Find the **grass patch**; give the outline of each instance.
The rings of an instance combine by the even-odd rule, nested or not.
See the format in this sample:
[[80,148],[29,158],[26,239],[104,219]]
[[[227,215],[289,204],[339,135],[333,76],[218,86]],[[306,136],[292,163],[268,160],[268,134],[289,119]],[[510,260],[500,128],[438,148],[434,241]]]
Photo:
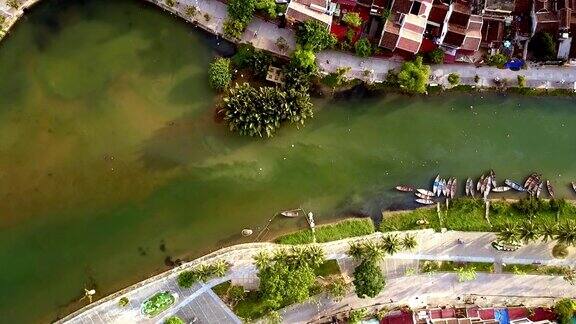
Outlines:
[[568,267],[560,266],[552,266],[532,264],[508,264],[502,267],[502,271],[505,272],[517,274],[551,275],[558,276],[562,276],[566,274],[570,270]]
[[[427,228],[433,228],[438,230],[443,226],[449,230],[466,231],[493,231],[508,222],[517,223],[524,221],[529,217],[526,213],[518,211],[512,204],[502,201],[491,201],[489,220],[492,226],[486,221],[483,201],[479,199],[463,198],[457,198],[452,201],[449,210],[442,210],[441,214],[442,218],[442,225],[435,208],[421,208],[410,212],[385,215],[385,217],[382,221],[379,228],[382,232],[400,230],[400,231]],[[542,208],[531,216],[532,220],[537,226],[546,223],[557,223],[556,216],[557,212],[552,210],[549,203],[541,201]],[[573,219],[572,215],[576,212],[574,206],[570,205],[558,212],[558,221],[562,222],[569,219]],[[427,225],[419,225],[418,221],[426,221]]]
[[336,260],[327,260],[321,265],[320,266],[315,272],[317,276],[327,277],[331,275],[340,275],[341,273],[339,266]]
[[[351,237],[367,235],[375,232],[374,224],[370,218],[363,218],[361,219],[350,219],[331,224],[318,226],[316,228],[316,239],[318,243],[333,241]],[[278,237],[275,241],[281,244],[290,244],[292,245],[313,243],[313,237],[310,229],[305,229]]]
[[455,272],[455,268],[466,266],[474,267],[477,272],[481,272],[494,273],[494,263],[478,262],[464,262],[444,261],[420,260],[419,263],[420,273],[443,272]]
[[174,296],[168,291],[160,292],[155,294],[143,302],[143,313],[150,318],[154,317],[158,315],[167,309],[174,304],[175,300]]
[[226,294],[231,285],[231,281],[227,281],[213,287],[212,288],[213,292],[217,295],[222,299]]
[[246,298],[238,303],[234,308],[234,313],[240,317],[248,322],[262,317],[267,313],[269,309],[266,306],[260,296],[258,291],[250,291],[246,294]]

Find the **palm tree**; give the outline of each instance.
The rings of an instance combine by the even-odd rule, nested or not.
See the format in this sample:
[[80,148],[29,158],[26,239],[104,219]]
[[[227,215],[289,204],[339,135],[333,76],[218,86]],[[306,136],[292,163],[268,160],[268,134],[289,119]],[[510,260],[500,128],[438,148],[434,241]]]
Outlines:
[[365,241],[361,242],[351,243],[348,253],[351,257],[358,261],[362,261],[366,260],[373,261],[383,258],[384,252],[382,246],[371,241]]
[[517,229],[518,237],[524,244],[528,244],[537,240],[540,238],[540,232],[538,228],[532,221],[528,220],[529,221],[524,221],[521,226]]
[[325,255],[323,249],[316,245],[312,245],[314,246],[309,246],[303,249],[300,254],[300,258],[304,259],[306,263],[312,267],[313,268],[317,268],[326,261]]
[[542,241],[542,242],[546,243],[550,241],[554,240],[558,232],[558,227],[556,223],[548,222],[546,222],[541,224],[540,233]]
[[559,244],[563,244],[571,246],[576,246],[576,222],[572,220],[567,220],[559,225],[557,233],[556,238]]
[[497,232],[497,237],[499,241],[507,243],[515,243],[519,241],[519,233],[517,227],[515,223],[507,222],[500,228],[500,229],[498,233]]
[[400,249],[402,243],[399,238],[397,234],[392,234],[384,237],[383,236],[382,243],[382,248],[384,252],[390,255],[397,253]]
[[403,237],[402,242],[402,247],[407,250],[411,250],[415,249],[417,245],[417,241],[414,235],[411,234],[407,234]]
[[260,270],[265,268],[271,263],[272,259],[268,252],[264,251],[261,251],[253,257],[254,261],[254,265]]

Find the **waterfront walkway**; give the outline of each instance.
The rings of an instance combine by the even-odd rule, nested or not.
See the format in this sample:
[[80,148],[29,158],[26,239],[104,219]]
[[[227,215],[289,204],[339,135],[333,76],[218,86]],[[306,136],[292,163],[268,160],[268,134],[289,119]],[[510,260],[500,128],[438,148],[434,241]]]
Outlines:
[[[389,279],[388,286],[382,294],[375,299],[361,300],[350,294],[347,304],[358,303],[358,307],[383,300],[393,299],[395,304],[400,302],[410,304],[426,299],[448,299],[452,296],[476,294],[526,299],[553,298],[563,296],[576,296],[576,287],[568,285],[559,277],[543,276],[516,276],[509,274],[482,274],[474,283],[458,284],[453,274],[437,274],[432,276],[422,275],[408,278],[394,263],[418,264],[417,260],[440,260],[486,262],[498,264],[525,264],[538,263],[552,265],[573,265],[576,261],[576,256],[573,252],[568,258],[561,260],[553,258],[551,254],[552,243],[538,243],[524,246],[513,252],[498,252],[489,245],[495,238],[495,233],[449,231],[440,233],[429,230],[409,231],[414,234],[419,244],[415,252],[404,252],[388,257],[382,265],[384,271]],[[252,263],[254,255],[264,250],[272,251],[284,247],[273,243],[252,243],[228,247],[195,260],[104,298],[68,316],[60,322],[79,323],[95,323],[132,322],[153,323],[174,314],[179,314],[209,321],[227,320],[236,321],[235,317],[208,289],[228,279],[252,287],[257,286],[257,271]],[[232,267],[226,276],[186,289],[178,287],[176,281],[178,274],[183,270],[189,269],[201,263],[212,262],[222,260],[232,263]],[[324,250],[328,259],[338,260],[344,274],[348,277],[354,264],[346,254],[351,242],[366,240],[378,240],[389,233],[375,233],[364,237],[347,239],[319,244]],[[140,304],[157,291],[170,291],[179,295],[175,305],[155,319],[149,319],[140,314]],[[126,297],[131,301],[128,308],[119,307],[118,302],[121,297]],[[459,238],[465,244],[457,244]],[[329,307],[341,307],[339,303]],[[210,312],[202,313],[203,309]]]

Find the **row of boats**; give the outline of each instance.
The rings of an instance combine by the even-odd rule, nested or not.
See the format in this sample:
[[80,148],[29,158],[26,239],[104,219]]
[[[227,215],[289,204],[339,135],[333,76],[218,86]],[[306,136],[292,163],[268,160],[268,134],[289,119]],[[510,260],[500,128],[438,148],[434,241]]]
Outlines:
[[[543,181],[541,174],[535,173],[530,174],[526,179],[523,184],[521,184],[509,179],[504,179],[504,184],[498,185],[495,172],[492,170],[486,174],[482,174],[476,182],[469,177],[465,183],[465,196],[475,197],[477,192],[486,200],[491,192],[498,193],[506,192],[510,190],[514,190],[518,192],[525,192],[534,197],[539,198],[545,187],[551,198],[555,198],[555,192],[553,186],[549,180]],[[430,205],[435,203],[434,198],[444,197],[449,198],[455,198],[457,187],[457,179],[452,177],[445,179],[437,175],[432,184],[432,190],[417,188],[407,185],[401,185],[396,187],[397,191],[408,192],[414,192],[416,202],[425,205]],[[576,182],[571,182],[572,188],[576,193]]]

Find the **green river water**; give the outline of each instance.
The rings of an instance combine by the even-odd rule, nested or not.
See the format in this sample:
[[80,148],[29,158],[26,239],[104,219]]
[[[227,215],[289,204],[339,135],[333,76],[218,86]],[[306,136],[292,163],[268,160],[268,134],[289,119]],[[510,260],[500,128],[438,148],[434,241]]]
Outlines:
[[[506,177],[521,180],[529,171],[539,171],[554,182],[560,195],[572,197],[567,185],[576,178],[576,108],[574,98],[528,98],[492,95],[450,95],[412,98],[395,95],[317,102],[316,118],[302,129],[284,128],[271,140],[245,139],[229,134],[223,125],[214,122],[214,94],[207,86],[206,66],[213,56],[217,42],[174,17],[136,0],[103,1],[46,0],[29,13],[0,45],[0,276],[0,323],[48,322],[86,303],[77,301],[86,286],[96,285],[98,298],[166,269],[165,258],[188,258],[237,242],[250,241],[239,236],[243,228],[261,229],[275,212],[300,206],[315,212],[318,223],[328,222],[349,211],[378,217],[382,209],[412,206],[411,197],[390,190],[395,184],[408,183],[425,186],[436,173],[463,178],[494,167],[500,180]],[[304,220],[275,218],[266,239],[279,232],[305,226]]]

